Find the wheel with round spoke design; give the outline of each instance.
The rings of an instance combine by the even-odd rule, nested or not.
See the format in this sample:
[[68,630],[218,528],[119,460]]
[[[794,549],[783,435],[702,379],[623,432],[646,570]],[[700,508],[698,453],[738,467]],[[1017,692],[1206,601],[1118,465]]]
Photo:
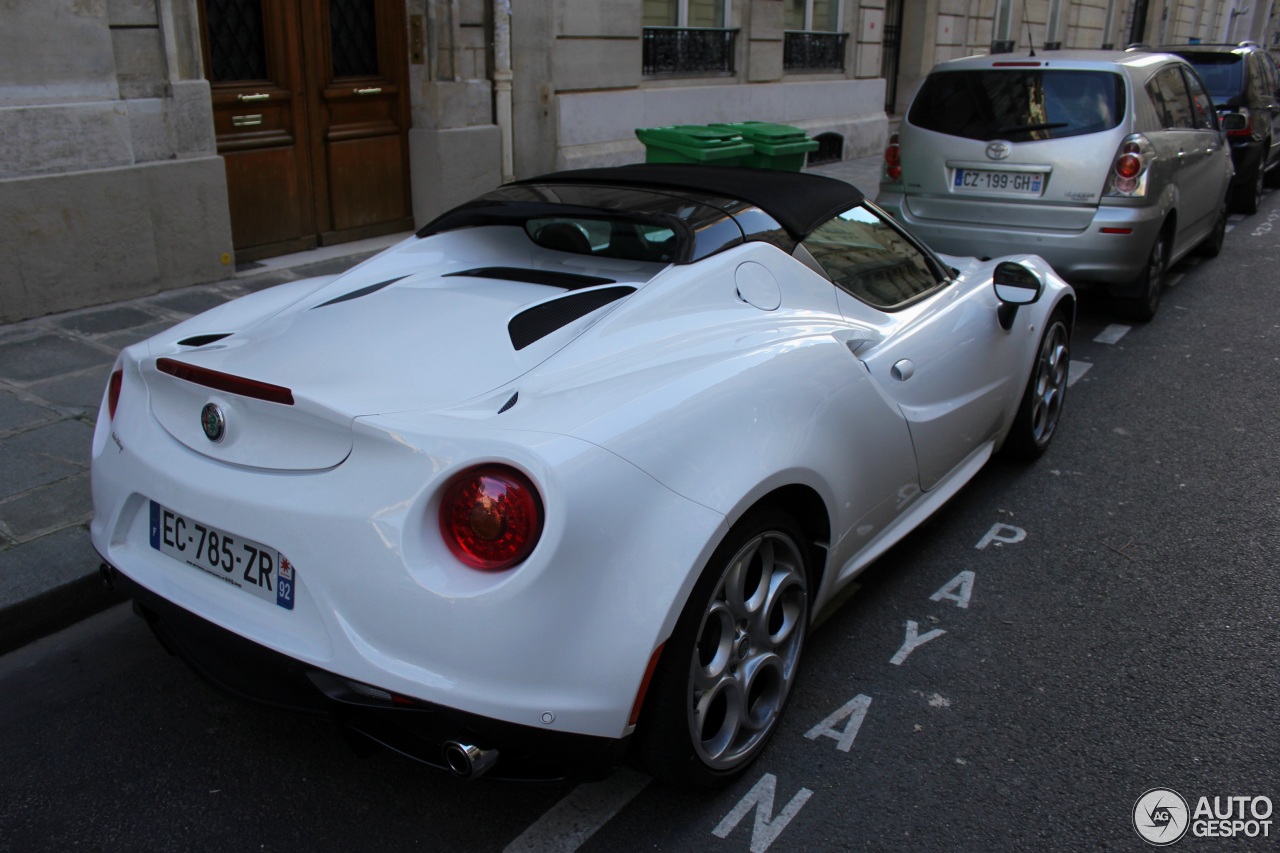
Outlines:
[[1070,338],[1065,315],[1059,310],[1052,315],[1042,336],[1034,366],[1005,446],[1008,452],[1019,458],[1030,460],[1037,458],[1047,449],[1055,432],[1063,409],[1069,376],[1070,354]]
[[637,758],[648,772],[671,783],[688,785],[713,785],[735,778],[757,757],[777,726],[798,670],[809,614],[809,583],[804,536],[792,520],[779,512],[750,512],[725,538],[697,584],[664,651],[653,690],[637,731]]

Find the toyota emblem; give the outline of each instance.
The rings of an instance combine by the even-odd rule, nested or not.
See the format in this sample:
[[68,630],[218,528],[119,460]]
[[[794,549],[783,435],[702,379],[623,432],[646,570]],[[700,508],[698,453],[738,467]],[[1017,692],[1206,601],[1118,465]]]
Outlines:
[[985,152],[989,159],[996,160],[1002,160],[1007,158],[1011,152],[1011,148],[1009,144],[1002,142],[991,142],[986,147]]
[[207,438],[214,443],[222,440],[225,434],[226,423],[224,414],[220,407],[213,403],[207,403],[202,409],[200,418],[203,431]]

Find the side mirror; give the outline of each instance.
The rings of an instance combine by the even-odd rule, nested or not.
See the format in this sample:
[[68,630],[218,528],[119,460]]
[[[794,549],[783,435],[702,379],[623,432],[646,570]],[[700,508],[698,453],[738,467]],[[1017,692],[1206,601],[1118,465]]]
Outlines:
[[993,283],[996,295],[1002,304],[1019,305],[1032,303],[1038,300],[1043,290],[1043,282],[1037,273],[1022,264],[1006,261],[998,264],[994,270]]
[[998,317],[1001,327],[1007,331],[1011,329],[1019,305],[1034,303],[1039,299],[1044,287],[1043,281],[1036,272],[1020,263],[1006,261],[997,264],[993,274],[993,286],[996,296],[999,301]]

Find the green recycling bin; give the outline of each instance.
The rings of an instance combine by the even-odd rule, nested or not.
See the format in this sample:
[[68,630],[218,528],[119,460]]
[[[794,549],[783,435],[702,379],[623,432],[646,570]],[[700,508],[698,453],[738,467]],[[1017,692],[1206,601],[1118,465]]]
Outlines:
[[753,148],[753,153],[743,158],[740,165],[749,167],[799,172],[803,168],[807,153],[818,149],[818,141],[809,138],[803,130],[792,126],[763,122],[749,121],[729,124],[713,124],[708,126],[718,131],[737,134]]
[[737,132],[704,126],[679,125],[653,128],[637,128],[635,134],[646,147],[646,163],[690,163],[729,166],[741,165],[744,158],[755,155],[753,146],[745,142]]

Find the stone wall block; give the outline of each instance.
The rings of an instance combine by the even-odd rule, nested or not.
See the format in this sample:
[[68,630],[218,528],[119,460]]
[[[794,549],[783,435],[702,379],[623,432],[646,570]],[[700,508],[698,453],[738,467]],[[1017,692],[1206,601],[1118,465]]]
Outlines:
[[763,40],[753,39],[748,42],[748,57],[747,78],[749,83],[766,83],[781,80],[783,73],[783,40]]
[[0,108],[0,177],[8,177],[125,165],[133,162],[130,125],[127,107],[122,101]]
[[580,0],[555,0],[555,11],[560,35],[604,37],[636,37],[642,29],[642,4],[631,0],[593,0],[585,3]]
[[125,98],[153,98],[164,97],[168,90],[165,52],[159,29],[153,28],[111,29],[115,61],[121,96]]
[[642,65],[642,46],[638,28],[633,38],[621,39],[556,39],[553,50],[553,78],[557,91],[625,88],[637,86],[641,83]]
[[[107,0],[106,4],[108,20],[111,26],[158,26],[157,0]],[[161,0],[161,2],[170,2],[170,0]]]
[[225,165],[220,156],[207,157],[155,164],[140,168],[137,173],[145,193],[144,203],[151,221],[153,247],[159,278],[157,291],[226,278],[233,274],[234,268],[222,262],[223,255],[233,253]]
[[501,138],[496,124],[487,126],[437,130],[414,129],[409,131],[411,187],[415,225],[420,227],[449,209],[497,187],[501,182]]
[[0,107],[9,106],[112,100],[119,96],[110,30],[107,25],[107,8],[101,0],[84,0],[75,3],[28,0],[0,4]]
[[493,124],[491,83],[484,80],[467,80],[469,81],[428,83],[423,88],[423,95],[413,106],[413,127],[421,129],[441,130]]
[[168,119],[172,153],[178,158],[212,156],[216,154],[216,143],[214,125],[210,107],[210,88],[207,80],[200,79],[176,82],[170,85],[171,97],[168,101]]
[[221,157],[176,161],[132,167],[0,180],[0,253],[7,261],[0,269],[0,323],[81,307],[125,299],[230,276],[231,267],[221,263],[221,254],[232,249],[226,201],[225,172]]

